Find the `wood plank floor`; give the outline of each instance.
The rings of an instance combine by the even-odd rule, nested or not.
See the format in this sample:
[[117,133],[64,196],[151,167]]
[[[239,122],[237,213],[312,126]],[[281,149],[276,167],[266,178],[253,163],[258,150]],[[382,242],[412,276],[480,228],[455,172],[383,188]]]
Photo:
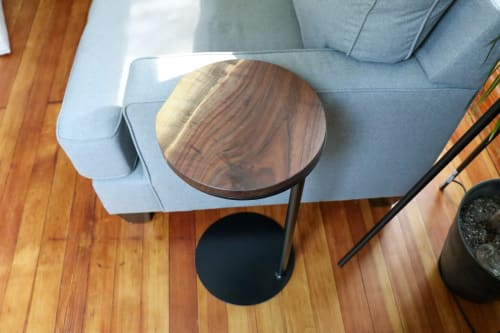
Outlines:
[[[90,0],[4,0],[3,4],[11,39],[13,53],[0,59],[0,332],[215,332],[262,332],[471,332],[464,317],[470,321],[477,332],[498,332],[500,328],[500,303],[476,304],[454,298],[442,283],[436,265],[447,231],[463,193],[459,186],[452,184],[442,194],[437,187],[473,147],[469,148],[443,172],[356,257],[341,270],[335,263],[389,208],[390,200],[368,200],[307,204],[301,206],[295,240],[296,261],[294,275],[282,294],[259,306],[241,307],[224,304],[208,294],[195,275],[193,256],[197,240],[212,221],[235,210],[228,209],[156,215],[152,223],[132,225],[106,213],[93,191],[90,181],[79,176],[55,141],[55,125],[74,52],[86,18]],[[483,152],[458,178],[468,188],[479,181],[499,176],[498,153]],[[285,206],[242,208],[266,214],[280,221],[284,220]],[[472,123],[467,116],[451,140],[455,140]],[[498,149],[498,140],[491,147]]]

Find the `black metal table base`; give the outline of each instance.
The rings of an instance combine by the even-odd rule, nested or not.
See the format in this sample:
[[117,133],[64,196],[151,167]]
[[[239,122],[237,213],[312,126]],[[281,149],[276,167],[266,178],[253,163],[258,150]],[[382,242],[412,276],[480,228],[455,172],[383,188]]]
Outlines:
[[294,262],[293,250],[283,275],[278,275],[285,234],[283,228],[271,218],[255,213],[237,213],[222,218],[209,227],[202,236],[196,249],[196,269],[199,277],[204,286],[216,297],[228,303],[239,305],[254,305],[265,301],[273,297],[283,289],[289,280],[293,270]]

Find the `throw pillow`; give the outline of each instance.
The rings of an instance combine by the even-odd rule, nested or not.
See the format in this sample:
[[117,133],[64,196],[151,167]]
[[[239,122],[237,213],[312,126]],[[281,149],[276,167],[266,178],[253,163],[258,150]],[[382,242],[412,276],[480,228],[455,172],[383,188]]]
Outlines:
[[301,31],[304,48],[332,48],[344,52],[348,55],[362,61],[392,63],[408,59],[418,47],[442,16],[453,0],[293,0]]

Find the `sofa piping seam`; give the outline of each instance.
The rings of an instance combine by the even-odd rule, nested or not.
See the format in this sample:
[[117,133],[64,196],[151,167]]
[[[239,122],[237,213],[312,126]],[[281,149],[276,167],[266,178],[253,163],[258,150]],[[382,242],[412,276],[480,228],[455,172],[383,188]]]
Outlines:
[[127,126],[131,135],[132,140],[134,144],[134,148],[136,149],[139,161],[138,163],[142,163],[142,165],[145,171],[148,180],[149,186],[153,192],[159,204],[162,211],[165,211],[165,206],[152,183],[151,173],[150,172],[147,166],[144,162],[144,158],[141,151],[139,149],[136,137],[130,120],[128,116],[127,108],[129,104],[124,108],[123,114],[124,112],[124,118],[127,124]]
[[378,93],[393,92],[403,93],[408,92],[417,92],[415,93],[421,92],[444,91],[448,91],[477,90],[473,88],[443,87],[444,88],[398,88],[400,89],[385,88],[369,89],[371,88],[349,89],[314,89],[315,92],[322,93],[332,93],[345,92],[360,93],[367,92],[365,93],[374,92]]
[[153,59],[173,58],[182,57],[189,57],[208,56],[212,55],[217,56],[232,55],[236,55],[248,54],[252,55],[265,54],[278,54],[305,53],[315,53],[319,52],[323,53],[340,52],[333,49],[327,48],[322,49],[297,49],[275,50],[249,51],[222,52],[188,52],[184,53],[172,54],[166,54],[155,56],[148,56],[135,58],[131,63],[131,65],[137,62]]
[[404,60],[408,60],[411,56],[415,50],[418,42],[422,34],[424,29],[428,22],[431,16],[440,0],[434,0],[433,4],[431,6],[427,12],[426,15],[423,20],[419,29],[419,30],[415,36],[411,46],[406,57],[405,56]]
[[[448,91],[452,92],[459,91],[474,91],[478,90],[473,88],[451,87],[444,87],[442,88],[418,88],[396,89],[387,88],[371,89],[366,88],[356,89],[312,89],[317,93],[325,94],[346,93],[385,93],[389,92],[400,93],[406,93],[431,92]],[[160,103],[164,103],[164,100],[150,99],[151,100],[137,101],[129,101],[128,105],[133,104],[141,104]]]
[[358,40],[365,25],[369,15],[375,6],[377,2],[377,0],[374,0],[365,15],[363,19],[356,35],[352,43],[350,48],[346,54],[347,56],[351,56],[353,50]]

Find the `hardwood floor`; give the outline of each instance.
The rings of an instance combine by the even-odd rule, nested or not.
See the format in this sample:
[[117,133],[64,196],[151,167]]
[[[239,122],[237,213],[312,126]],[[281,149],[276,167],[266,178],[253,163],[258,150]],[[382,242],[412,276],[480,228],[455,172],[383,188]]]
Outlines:
[[[460,308],[478,332],[498,332],[500,328],[500,303],[476,304],[454,298],[441,282],[436,263],[463,191],[454,183],[441,193],[437,187],[473,147],[469,147],[344,268],[340,269],[335,263],[389,208],[390,200],[368,200],[307,204],[301,206],[295,238],[296,263],[293,278],[281,294],[266,303],[250,307],[241,307],[224,304],[209,294],[196,277],[193,257],[196,241],[213,220],[236,210],[227,209],[156,215],[152,223],[130,224],[106,213],[93,191],[90,181],[78,176],[55,139],[55,125],[71,63],[85,20],[90,0],[4,0],[3,4],[13,49],[12,55],[0,57],[0,332],[217,332],[312,332],[470,332]],[[458,178],[468,188],[479,181],[499,176],[498,138],[489,151],[483,152]],[[285,214],[284,205],[243,209],[263,213],[283,222]],[[456,139],[472,122],[467,116],[451,140]]]

